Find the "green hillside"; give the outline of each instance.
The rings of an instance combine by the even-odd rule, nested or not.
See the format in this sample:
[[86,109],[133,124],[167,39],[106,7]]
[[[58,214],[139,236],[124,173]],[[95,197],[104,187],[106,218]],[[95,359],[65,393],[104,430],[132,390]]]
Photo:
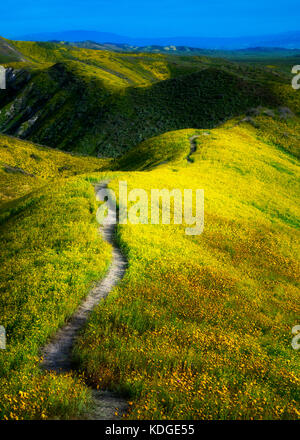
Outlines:
[[51,181],[61,179],[80,174],[90,173],[94,171],[99,171],[108,165],[108,161],[90,157],[84,157],[72,154],[67,154],[63,152],[53,149],[17,139],[0,134],[0,206],[5,202],[9,202],[14,200],[29,193],[35,189],[45,185]]
[[7,40],[0,37],[0,63],[20,62],[25,61],[26,61],[24,57],[16,48],[16,47]]
[[68,374],[59,377],[51,373],[42,373],[39,367],[40,348],[46,341],[74,311],[93,283],[104,275],[110,258],[110,247],[100,239],[97,229],[94,189],[87,174],[97,172],[96,180],[108,162],[96,158],[73,155],[0,134],[0,232],[1,242],[0,259],[1,263],[0,302],[1,325],[6,326],[8,345],[6,350],[0,350],[0,419],[24,419],[54,417],[68,417],[79,414],[90,404],[90,394],[81,379]]
[[117,169],[129,171],[141,171],[153,169],[153,168],[170,163],[180,162],[188,157],[190,153],[190,137],[201,131],[191,129],[172,132],[168,132],[162,135],[148,139],[140,144],[133,148],[113,164]]
[[299,113],[299,97],[295,97],[289,83],[290,77],[267,68],[235,63],[216,58],[177,56],[158,54],[127,54],[78,48],[53,43],[13,42],[9,41],[10,45],[30,62],[18,66],[12,65],[13,71],[9,74],[7,91],[0,91],[1,101],[0,130],[5,133],[64,150],[110,157],[119,156],[145,139],[168,131],[195,126],[201,128],[212,128],[221,122],[260,105],[272,108],[288,105],[293,112]]

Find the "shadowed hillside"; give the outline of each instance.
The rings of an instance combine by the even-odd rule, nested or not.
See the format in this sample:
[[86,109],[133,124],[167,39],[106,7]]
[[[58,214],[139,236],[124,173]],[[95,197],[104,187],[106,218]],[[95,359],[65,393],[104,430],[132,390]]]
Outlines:
[[19,62],[26,61],[23,55],[15,48],[13,44],[10,44],[10,42],[0,37],[0,63]]

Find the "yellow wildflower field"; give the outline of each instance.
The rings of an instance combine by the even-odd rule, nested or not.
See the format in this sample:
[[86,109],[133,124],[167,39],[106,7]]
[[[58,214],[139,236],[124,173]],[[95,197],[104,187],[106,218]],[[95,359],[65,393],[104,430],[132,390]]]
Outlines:
[[[112,388],[128,396],[130,403],[129,419],[299,419],[299,353],[291,347],[292,327],[298,323],[300,308],[299,293],[299,170],[296,158],[276,145],[259,140],[256,129],[251,124],[231,122],[212,130],[185,130],[171,133],[145,142],[150,147],[149,162],[144,143],[135,152],[137,159],[142,156],[149,166],[139,168],[151,171],[125,172],[111,180],[110,188],[118,193],[118,180],[127,181],[128,189],[143,188],[149,192],[154,188],[205,189],[205,225],[203,235],[186,236],[185,225],[118,225],[118,241],[129,259],[129,267],[123,282],[97,307],[73,353],[91,382],[96,386]],[[175,160],[152,168],[150,159],[159,165],[162,150],[170,152],[173,144],[176,151]],[[185,158],[190,146],[189,139],[194,134],[198,134],[196,151],[188,162]],[[176,137],[182,144],[182,156],[178,155]],[[169,138],[169,148],[164,147]]]

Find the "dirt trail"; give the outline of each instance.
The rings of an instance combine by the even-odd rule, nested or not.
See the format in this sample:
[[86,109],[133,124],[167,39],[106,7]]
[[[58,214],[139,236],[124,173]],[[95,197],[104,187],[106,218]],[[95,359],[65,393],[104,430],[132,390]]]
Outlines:
[[[71,354],[78,332],[86,322],[91,311],[102,299],[104,299],[123,277],[126,270],[127,262],[114,240],[115,224],[101,226],[100,230],[105,241],[109,242],[112,246],[112,259],[110,267],[105,278],[94,287],[79,307],[68,323],[62,328],[57,333],[53,340],[42,350],[43,360],[42,366],[44,369],[59,372],[64,372],[72,370],[72,361]],[[109,420],[119,419],[115,414],[117,407],[119,415],[127,411],[127,402],[115,394],[107,391],[103,391],[93,390],[94,409],[86,416],[87,419],[100,420],[102,419]],[[96,192],[103,188],[108,187],[105,181],[96,186]],[[112,216],[113,212],[110,208],[107,216]]]
[[190,143],[190,152],[187,157],[187,161],[189,162],[193,162],[192,158],[191,160],[191,155],[197,150],[197,146],[195,140],[201,136],[199,135],[194,135],[189,139]]

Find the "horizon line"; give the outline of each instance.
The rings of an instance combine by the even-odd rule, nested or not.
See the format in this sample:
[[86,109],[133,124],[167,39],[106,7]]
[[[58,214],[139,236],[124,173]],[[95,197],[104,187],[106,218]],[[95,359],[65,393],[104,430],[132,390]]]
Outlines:
[[90,32],[102,34],[109,34],[117,36],[117,37],[135,39],[154,39],[177,38],[188,38],[195,39],[199,38],[208,39],[229,39],[227,40],[246,38],[252,38],[273,36],[288,35],[286,34],[300,33],[300,29],[296,30],[296,29],[284,31],[275,31],[271,33],[261,34],[253,34],[234,36],[217,36],[197,35],[179,34],[175,35],[157,36],[137,36],[123,35],[116,33],[112,31],[106,31],[91,29],[93,30],[85,29],[63,29],[65,30],[54,31],[50,30],[46,31],[40,31],[27,33],[23,33],[23,35],[16,35],[9,37],[3,37],[9,39],[14,39],[22,37],[32,36],[42,34],[55,34],[73,32]]

